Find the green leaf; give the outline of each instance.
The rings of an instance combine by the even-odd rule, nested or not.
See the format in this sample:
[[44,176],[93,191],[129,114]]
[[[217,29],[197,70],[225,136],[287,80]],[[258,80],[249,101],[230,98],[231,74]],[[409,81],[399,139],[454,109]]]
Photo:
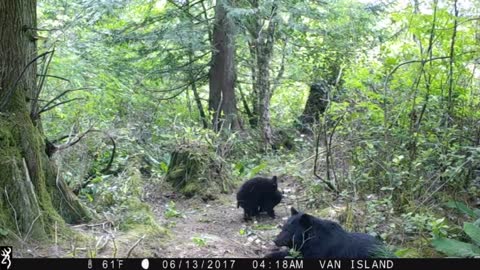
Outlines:
[[478,245],[480,245],[480,227],[477,226],[472,223],[465,222],[464,225],[464,230],[467,235]]
[[160,168],[164,173],[168,173],[168,165],[164,162],[162,161],[160,164]]
[[0,229],[0,236],[7,236],[8,235],[8,231],[1,228]]
[[452,239],[442,238],[437,238],[432,241],[432,245],[434,246],[436,250],[441,252],[449,256],[454,257],[472,257],[480,255],[480,249],[472,244],[467,243]]
[[196,237],[192,237],[193,242],[198,246],[201,247],[206,246],[207,242],[206,244],[206,239],[203,238],[198,236],[194,236]]
[[477,217],[476,213],[465,204],[465,203],[457,201],[449,201],[446,205],[451,208],[455,208],[468,215],[471,217],[475,218]]
[[250,171],[249,176],[252,177],[256,175],[268,165],[264,162],[262,162],[262,163],[255,167]]
[[480,227],[480,218],[476,220],[473,224],[479,227]]
[[241,176],[244,173],[245,169],[245,167],[243,163],[242,162],[238,162],[237,164],[236,162],[234,169],[238,171]]

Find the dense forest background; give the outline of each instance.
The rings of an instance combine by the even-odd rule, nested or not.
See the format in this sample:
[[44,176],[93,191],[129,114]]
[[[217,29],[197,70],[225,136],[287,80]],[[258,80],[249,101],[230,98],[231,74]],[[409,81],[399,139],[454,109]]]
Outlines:
[[[190,257],[214,256],[247,257],[263,256],[292,205],[317,216],[339,221],[345,229],[380,236],[399,257],[480,256],[480,71],[480,1],[441,0],[383,1],[353,0],[303,1],[219,0],[1,0],[0,13],[0,243],[14,244],[20,256],[103,257],[153,256]],[[244,222],[233,195],[240,184],[255,175],[278,176],[284,197],[276,219],[261,218],[253,222]]]

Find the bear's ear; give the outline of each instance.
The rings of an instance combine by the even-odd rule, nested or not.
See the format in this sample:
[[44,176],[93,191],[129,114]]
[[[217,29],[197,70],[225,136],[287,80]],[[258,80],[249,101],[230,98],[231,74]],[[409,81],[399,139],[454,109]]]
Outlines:
[[293,207],[291,207],[291,214],[292,216],[298,214],[299,212]]
[[273,176],[272,178],[272,182],[275,184],[277,184],[277,176]]
[[311,216],[307,214],[302,214],[300,218],[300,221],[299,221],[301,225],[305,228],[307,228],[311,227],[312,223]]

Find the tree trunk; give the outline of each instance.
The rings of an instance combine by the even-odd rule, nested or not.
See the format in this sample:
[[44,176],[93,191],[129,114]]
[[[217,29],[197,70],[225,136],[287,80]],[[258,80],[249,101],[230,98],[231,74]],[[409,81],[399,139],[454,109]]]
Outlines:
[[[194,100],[196,104],[203,126],[206,130],[208,127],[208,122],[201,100],[200,96],[198,92],[197,85],[196,83],[197,79],[195,76],[194,67],[194,50],[192,45],[190,45],[188,54],[189,60],[189,75],[190,85],[194,96]],[[195,23],[193,18],[189,16],[191,31],[194,31],[193,26]],[[202,2],[203,12],[204,10],[203,14],[207,19],[208,17],[204,3]],[[186,5],[187,11],[189,14],[190,3],[187,1]],[[208,34],[210,39],[210,31]]]
[[54,233],[54,223],[60,227],[64,224],[60,214],[70,223],[86,220],[90,215],[82,206],[63,181],[57,176],[57,170],[46,154],[45,140],[41,128],[40,120],[35,123],[30,116],[31,106],[30,101],[36,94],[37,89],[36,84],[36,0],[1,0],[0,6],[0,146],[0,227],[9,231],[24,241],[31,237],[35,239],[42,239]]
[[262,49],[257,56],[258,62],[258,75],[257,86],[259,91],[260,103],[259,102],[260,121],[264,142],[267,147],[273,145],[273,140],[271,127],[270,122],[270,102],[272,94],[270,85],[269,66],[271,54]]
[[458,0],[454,0],[454,23],[451,41],[450,48],[449,62],[448,85],[448,90],[447,111],[445,119],[445,126],[448,127],[454,114],[453,110],[454,108],[454,100],[453,96],[454,88],[455,87],[454,83],[455,77],[454,79],[455,50],[456,34],[457,36],[458,19],[459,13],[457,4]]
[[257,68],[256,85],[259,97],[258,110],[265,147],[271,147],[273,144],[273,138],[270,120],[270,101],[273,93],[270,84],[270,69],[269,71],[270,64],[273,54],[274,36],[276,28],[275,16],[276,14],[276,6],[274,5],[272,9],[272,13],[269,19],[268,26],[256,39],[256,50]]
[[312,84],[310,90],[304,110],[302,114],[299,119],[301,125],[300,129],[301,133],[312,134],[311,125],[319,121],[319,116],[324,113],[328,105],[330,88],[329,84],[324,80],[323,80],[316,83]]
[[[252,95],[251,99],[253,111],[251,116],[249,117],[249,121],[251,128],[257,128],[259,120],[260,111],[259,102],[260,104],[259,98],[257,82],[257,57],[256,42],[249,42],[248,45],[251,59],[250,64],[251,69],[252,85]],[[250,31],[251,39],[254,41],[256,41],[258,37],[258,31],[260,31],[257,19],[252,24],[253,31]]]
[[203,128],[208,128],[208,122],[201,101],[196,84],[196,79],[194,75],[192,62],[193,60],[193,50],[190,50],[189,55],[190,66],[189,67],[189,77],[191,84],[191,88],[194,95],[194,99],[203,125]]
[[239,129],[239,124],[234,87],[235,79],[235,63],[234,56],[235,50],[234,46],[233,31],[234,30],[233,23],[227,15],[225,5],[230,2],[227,0],[222,1],[218,0],[215,9],[215,21],[213,31],[213,46],[212,65],[209,74],[209,85],[210,89],[209,96],[209,110],[214,112],[213,127],[217,132],[222,127],[232,129]]

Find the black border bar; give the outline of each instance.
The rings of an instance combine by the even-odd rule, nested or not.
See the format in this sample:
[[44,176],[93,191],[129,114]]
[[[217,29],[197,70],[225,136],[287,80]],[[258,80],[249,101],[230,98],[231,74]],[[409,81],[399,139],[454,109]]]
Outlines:
[[[8,270],[33,270],[37,269],[60,270],[144,270],[147,264],[145,260],[148,260],[148,269],[191,270],[246,270],[250,269],[255,270],[310,270],[327,269],[350,270],[356,269],[363,270],[381,270],[385,269],[402,270],[480,270],[480,259],[460,259],[452,258],[424,259],[369,259],[365,260],[347,259],[264,259],[226,258],[197,258],[182,259],[174,258],[156,258],[136,259],[116,258],[74,259],[32,258],[13,258],[11,266]],[[1,270],[6,269],[6,265],[0,265]]]

